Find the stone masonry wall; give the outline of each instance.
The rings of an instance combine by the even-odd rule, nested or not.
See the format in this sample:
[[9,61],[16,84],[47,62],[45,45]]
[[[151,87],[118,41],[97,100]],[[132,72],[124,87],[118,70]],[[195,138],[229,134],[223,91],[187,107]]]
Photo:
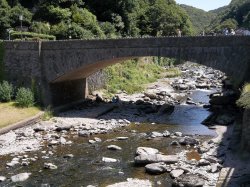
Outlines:
[[106,83],[107,77],[107,76],[103,70],[101,70],[91,75],[87,78],[88,85],[88,89],[89,93],[91,93],[96,90],[98,90],[104,88]]

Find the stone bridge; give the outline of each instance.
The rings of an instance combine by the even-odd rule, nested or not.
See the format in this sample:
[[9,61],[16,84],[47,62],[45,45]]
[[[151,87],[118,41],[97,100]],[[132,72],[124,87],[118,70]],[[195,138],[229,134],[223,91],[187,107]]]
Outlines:
[[246,36],[220,36],[214,37],[210,36],[208,37],[172,37],[150,38],[136,38],[97,40],[78,40],[56,41],[4,41],[4,66],[5,78],[17,85],[30,86],[36,86],[42,102],[45,106],[50,105],[56,106],[85,98],[88,90],[87,77],[101,69],[124,60],[137,57],[154,56],[168,57],[195,62],[223,71],[238,84],[250,79],[250,37]]

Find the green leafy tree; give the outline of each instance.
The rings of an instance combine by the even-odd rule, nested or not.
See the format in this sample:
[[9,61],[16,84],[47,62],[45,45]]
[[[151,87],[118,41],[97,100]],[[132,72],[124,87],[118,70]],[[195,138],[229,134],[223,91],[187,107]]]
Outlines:
[[0,0],[0,38],[4,38],[5,34],[6,34],[6,30],[11,27],[11,23],[10,16],[11,12],[10,11],[11,9],[6,0]]
[[107,38],[114,38],[118,37],[118,34],[117,34],[115,26],[109,22],[104,22],[100,24],[101,29],[104,33]]
[[83,9],[81,9],[75,5],[71,7],[72,15],[72,21],[87,30],[90,30],[93,34],[94,35],[100,38],[103,38],[104,36],[104,34],[99,25],[95,15],[93,14],[85,8]]
[[23,18],[22,22],[23,26],[29,27],[31,23],[32,17],[32,13],[30,11],[19,4],[15,6],[11,9],[11,13],[10,17],[11,21],[11,25],[12,27],[16,27],[20,26],[20,22],[19,17],[21,14],[23,17]]
[[34,21],[34,23],[33,21],[30,27],[30,29],[32,32],[44,34],[49,34],[50,32],[50,27],[51,27],[49,23],[47,22],[48,23],[42,22],[38,22]]

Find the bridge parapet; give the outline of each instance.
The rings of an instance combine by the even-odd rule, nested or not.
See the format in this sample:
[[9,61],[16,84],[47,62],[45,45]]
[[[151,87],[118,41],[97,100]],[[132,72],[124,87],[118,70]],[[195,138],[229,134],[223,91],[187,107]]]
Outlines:
[[[29,86],[34,79],[42,92],[43,103],[47,104],[58,104],[70,101],[70,98],[74,99],[83,97],[85,88],[87,84],[85,80],[91,74],[110,65],[117,63],[125,59],[148,56],[155,56],[170,57],[185,60],[193,61],[222,71],[233,78],[237,83],[241,83],[245,80],[250,79],[249,73],[250,69],[250,36],[198,36],[193,37],[162,37],[110,39],[104,40],[78,40],[56,41],[4,41],[5,51],[4,60],[7,79],[20,85]],[[82,90],[71,91],[78,88]],[[66,94],[66,90],[72,90]],[[72,98],[72,94],[75,95],[80,94]],[[60,90],[65,90],[61,94]]]

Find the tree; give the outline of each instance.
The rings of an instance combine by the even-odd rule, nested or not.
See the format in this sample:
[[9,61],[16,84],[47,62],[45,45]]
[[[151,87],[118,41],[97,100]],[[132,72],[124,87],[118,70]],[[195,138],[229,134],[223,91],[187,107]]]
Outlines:
[[14,27],[18,27],[20,26],[20,22],[19,17],[20,15],[24,15],[23,16],[22,24],[27,27],[29,27],[31,23],[32,17],[32,13],[30,11],[19,4],[15,6],[11,9],[11,13],[10,17],[11,21],[11,26]]
[[10,6],[8,4],[6,0],[0,0],[0,38],[4,38],[5,34],[6,34],[6,30],[11,27],[10,14],[11,14],[10,10]]
[[75,5],[71,7],[72,15],[72,22],[73,22],[79,25],[85,29],[91,31],[93,34],[94,35],[100,38],[103,38],[104,36],[104,34],[99,25],[95,15],[93,14],[85,8],[83,9],[81,9]]
[[50,27],[51,27],[49,23],[47,22],[48,23],[44,22],[38,22],[34,21],[34,23],[33,21],[30,27],[30,29],[32,32],[44,34],[49,34],[50,32]]

